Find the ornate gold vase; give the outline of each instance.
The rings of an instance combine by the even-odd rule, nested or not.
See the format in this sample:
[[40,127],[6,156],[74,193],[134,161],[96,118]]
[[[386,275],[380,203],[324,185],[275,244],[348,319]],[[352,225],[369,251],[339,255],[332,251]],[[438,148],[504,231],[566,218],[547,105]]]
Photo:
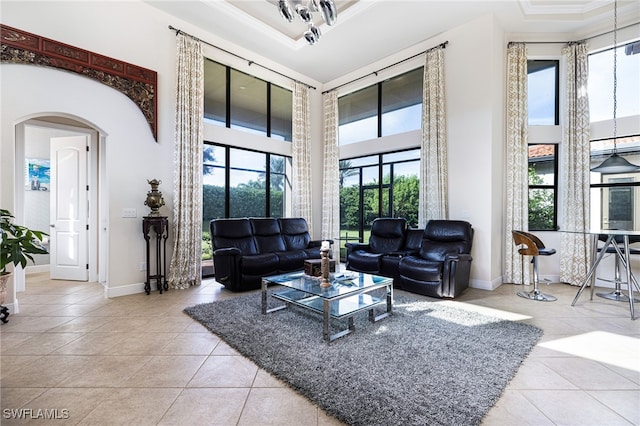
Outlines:
[[156,179],[146,181],[151,185],[151,191],[148,192],[144,204],[148,206],[151,210],[149,216],[160,216],[159,208],[165,205],[165,203],[161,192],[158,191],[158,186],[162,182]]

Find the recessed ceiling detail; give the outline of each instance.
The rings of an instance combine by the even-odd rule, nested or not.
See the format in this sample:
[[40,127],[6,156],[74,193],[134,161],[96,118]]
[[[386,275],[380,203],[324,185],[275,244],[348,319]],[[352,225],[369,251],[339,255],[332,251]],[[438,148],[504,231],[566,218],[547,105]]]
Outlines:
[[[295,74],[311,85],[333,82],[357,70],[429,40],[440,43],[439,35],[484,17],[491,16],[508,38],[510,34],[527,35],[527,39],[548,39],[550,33],[556,41],[565,33],[567,41],[593,36],[600,29],[610,27],[614,0],[498,0],[492,1],[468,0],[334,0],[338,15],[336,24],[328,27],[318,13],[314,13],[315,22],[322,34],[322,40],[310,47],[303,36],[309,25],[296,17],[291,23],[281,18],[277,5],[279,0],[143,0],[149,4],[204,31],[195,36],[211,33],[210,42],[229,41],[224,46],[246,57],[253,51],[256,62],[269,61],[280,66],[290,75]],[[640,0],[618,0],[620,25],[640,22]],[[291,4],[310,0],[288,0]]]
[[[291,23],[283,20],[278,10],[278,0],[227,0],[223,1],[209,0],[203,0],[207,5],[224,13],[231,15],[248,24],[254,29],[275,40],[296,50],[308,45],[304,35],[308,28],[308,24],[295,16]],[[358,0],[346,0],[344,1],[335,1],[337,13],[340,18],[339,23],[343,22],[355,14],[372,4],[374,2],[365,2]],[[320,14],[314,14],[312,22],[319,28],[322,34],[327,33],[332,28],[325,23]],[[290,0],[294,6],[298,1]]]

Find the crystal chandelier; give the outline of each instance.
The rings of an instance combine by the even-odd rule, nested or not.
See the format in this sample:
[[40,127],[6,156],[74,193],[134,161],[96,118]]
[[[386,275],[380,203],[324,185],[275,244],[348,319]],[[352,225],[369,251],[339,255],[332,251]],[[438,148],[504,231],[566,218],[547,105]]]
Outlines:
[[337,17],[337,11],[333,0],[309,0],[305,5],[303,1],[295,0],[278,0],[277,7],[282,17],[290,23],[295,17],[294,11],[299,16],[302,21],[309,24],[308,30],[304,34],[306,41],[311,45],[315,44],[321,37],[320,29],[313,23],[312,16],[312,12],[321,12],[325,22],[330,26],[336,23]]

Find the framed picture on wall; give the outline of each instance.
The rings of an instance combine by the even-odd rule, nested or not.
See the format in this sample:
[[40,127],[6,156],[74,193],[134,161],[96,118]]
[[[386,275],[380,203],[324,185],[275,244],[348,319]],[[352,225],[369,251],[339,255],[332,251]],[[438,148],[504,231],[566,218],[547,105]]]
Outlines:
[[36,191],[48,191],[50,188],[50,159],[41,159],[29,158],[25,160],[26,164],[26,189]]

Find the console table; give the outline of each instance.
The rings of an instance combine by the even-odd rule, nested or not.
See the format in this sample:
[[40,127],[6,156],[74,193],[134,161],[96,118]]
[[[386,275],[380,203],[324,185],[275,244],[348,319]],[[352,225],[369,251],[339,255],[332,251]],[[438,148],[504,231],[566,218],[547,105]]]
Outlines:
[[[150,294],[152,280],[156,280],[157,288],[162,295],[163,290],[168,290],[167,276],[166,271],[166,241],[168,238],[168,218],[165,216],[145,216],[143,219],[143,233],[146,243],[146,270],[145,291],[147,295]],[[155,235],[155,247],[154,251],[155,267],[155,274],[151,273],[152,266],[150,262],[151,254],[150,240],[152,235]]]

